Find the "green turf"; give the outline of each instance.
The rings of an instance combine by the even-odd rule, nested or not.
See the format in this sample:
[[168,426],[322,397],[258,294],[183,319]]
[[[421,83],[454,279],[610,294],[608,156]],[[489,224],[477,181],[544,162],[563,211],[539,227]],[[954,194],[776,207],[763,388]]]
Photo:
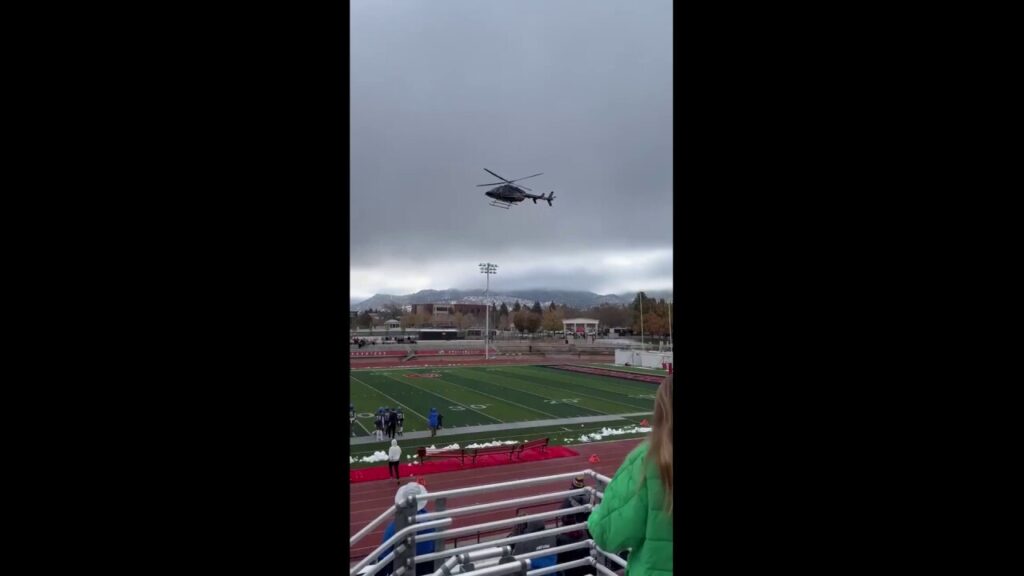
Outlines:
[[[403,407],[405,415],[405,432],[427,430],[426,416],[432,406],[443,414],[445,428],[612,414],[648,412],[652,410],[655,386],[649,383],[637,382],[611,377],[570,372],[537,366],[490,366],[486,367],[456,367],[395,370],[357,370],[350,373],[351,401],[356,407],[358,423],[356,429],[358,437],[371,435],[373,427],[373,413],[380,406]],[[439,373],[440,378],[409,378],[408,374]],[[509,433],[520,434],[524,430],[516,430]]]

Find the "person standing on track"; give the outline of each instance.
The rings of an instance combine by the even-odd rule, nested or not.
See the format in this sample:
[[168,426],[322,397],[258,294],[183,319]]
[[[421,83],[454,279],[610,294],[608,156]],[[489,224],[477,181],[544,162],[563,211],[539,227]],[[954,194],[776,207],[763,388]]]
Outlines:
[[438,412],[437,417],[437,428],[439,429],[443,429],[443,414]]
[[396,483],[400,483],[399,467],[402,451],[398,445],[397,440],[392,439],[388,454],[389,477],[393,476],[396,480]]
[[438,416],[436,408],[431,408],[428,414],[428,425],[431,431],[431,437],[436,436],[437,429],[438,423]]
[[382,429],[383,423],[383,408],[379,408],[375,415],[375,437],[378,441],[383,439]]
[[350,403],[350,409],[349,413],[350,417],[350,430],[351,436],[355,436],[354,425],[356,417],[355,414],[354,404]]
[[604,550],[617,552],[630,549],[628,572],[630,576],[654,576],[673,573],[673,528],[672,524],[673,502],[673,422],[672,403],[673,376],[669,375],[662,382],[655,397],[654,420],[650,437],[634,449],[626,458],[605,490],[603,500],[595,508],[588,521],[589,532],[597,546]]
[[397,413],[397,422],[398,420],[397,431],[399,436],[403,436],[404,418],[404,414],[401,407],[399,407]]

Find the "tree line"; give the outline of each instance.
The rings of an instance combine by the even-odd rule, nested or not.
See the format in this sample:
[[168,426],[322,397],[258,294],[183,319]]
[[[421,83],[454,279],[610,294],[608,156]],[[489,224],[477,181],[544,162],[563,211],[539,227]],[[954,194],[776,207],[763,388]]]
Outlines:
[[[605,304],[589,308],[579,308],[551,303],[545,310],[537,300],[532,306],[522,306],[517,302],[510,308],[503,302],[500,307],[493,309],[490,324],[491,328],[506,331],[511,330],[532,334],[539,331],[560,332],[563,328],[562,320],[580,317],[596,319],[605,330],[618,327],[630,329],[636,334],[641,334],[641,304],[643,313],[643,332],[650,335],[666,337],[670,336],[670,307],[666,300],[649,298],[644,292],[639,292],[630,305]],[[435,327],[431,315],[423,310],[417,313],[405,312],[399,305],[389,304],[378,310],[367,309],[352,320],[353,327],[370,328],[373,324],[371,313],[377,314],[380,321],[397,319],[402,329]],[[450,317],[456,329],[484,328],[486,319],[482,316],[458,312]]]

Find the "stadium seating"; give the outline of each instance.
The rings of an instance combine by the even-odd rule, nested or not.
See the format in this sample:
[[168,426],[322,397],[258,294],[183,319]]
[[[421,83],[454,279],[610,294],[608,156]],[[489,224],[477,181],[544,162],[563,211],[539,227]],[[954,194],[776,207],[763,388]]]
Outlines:
[[[519,574],[532,569],[539,570],[555,555],[558,559],[544,571],[554,573],[584,567],[588,573],[611,576],[628,567],[627,560],[614,553],[599,549],[592,539],[586,538],[551,547],[551,541],[555,536],[586,529],[586,522],[558,526],[558,519],[569,513],[589,513],[600,501],[611,479],[590,469],[553,475],[421,494],[413,497],[401,508],[391,506],[350,538],[350,550],[380,525],[403,518],[414,523],[401,530],[349,566],[349,576],[374,576],[386,568],[410,575],[418,571],[411,566],[425,564],[429,571],[451,575],[455,570],[479,571],[490,575]],[[411,515],[407,513],[432,501],[439,505],[442,500],[486,493],[507,494],[506,498],[482,504],[471,504],[461,507],[441,507]],[[496,531],[501,535],[514,527],[541,521],[543,530],[526,533],[515,531],[505,536],[480,542],[479,533]],[[561,486],[580,475],[588,476],[594,485],[576,489],[546,492],[545,485]],[[453,519],[493,510],[501,516],[499,520],[485,519],[453,527]],[[573,508],[556,508],[567,496],[585,496],[585,503]],[[427,554],[417,551],[417,542],[437,541],[436,551]],[[562,553],[580,549],[588,551],[586,555],[578,559],[562,558]],[[458,539],[477,535],[477,542],[459,546]],[[536,509],[538,504],[551,509],[520,515],[527,508]],[[529,495],[521,496],[523,488],[532,488]],[[541,541],[545,544],[539,547],[530,545]],[[429,534],[422,531],[429,528],[433,529]]]

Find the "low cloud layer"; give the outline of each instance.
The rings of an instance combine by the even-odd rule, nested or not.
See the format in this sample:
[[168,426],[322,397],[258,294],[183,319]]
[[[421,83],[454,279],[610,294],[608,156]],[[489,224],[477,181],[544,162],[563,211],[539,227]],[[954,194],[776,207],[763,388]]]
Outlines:
[[485,261],[498,264],[497,274],[491,276],[491,289],[498,291],[539,288],[593,291],[602,294],[642,291],[672,289],[672,248],[643,248],[635,250],[575,250],[570,256],[551,254],[508,253],[502,258],[489,260],[468,258],[436,259],[426,262],[398,259],[370,266],[352,266],[350,281],[351,301],[356,302],[364,300],[376,293],[405,294],[424,289],[484,289],[487,277],[480,273],[478,264]]

